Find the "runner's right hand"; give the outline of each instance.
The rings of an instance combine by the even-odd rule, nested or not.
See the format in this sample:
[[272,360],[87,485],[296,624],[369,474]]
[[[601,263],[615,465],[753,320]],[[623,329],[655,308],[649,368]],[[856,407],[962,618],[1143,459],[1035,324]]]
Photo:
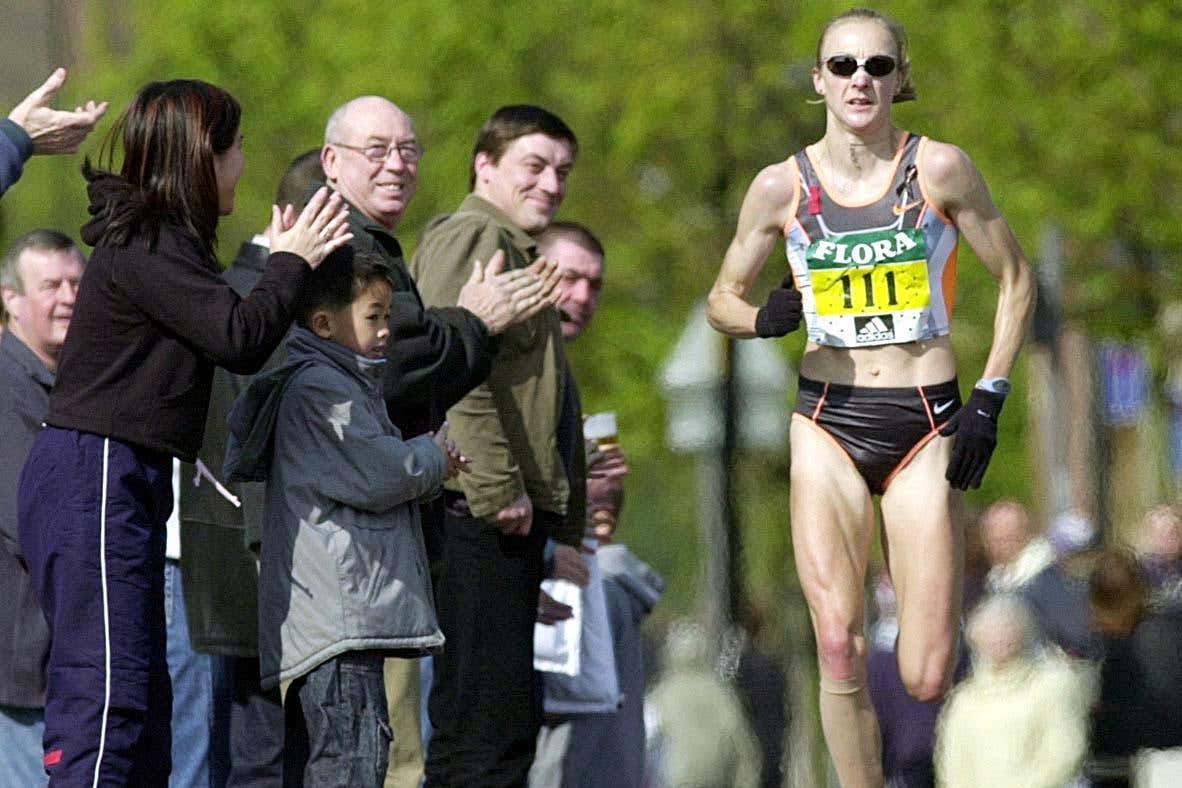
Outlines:
[[321,187],[296,218],[291,204],[282,210],[275,204],[272,208],[272,222],[267,232],[270,242],[270,252],[289,252],[302,257],[313,268],[317,268],[327,255],[350,241],[354,236],[347,230],[348,206],[342,207],[342,199],[339,193],[334,191],[330,195],[327,187]]
[[793,278],[790,273],[782,281],[780,285],[769,293],[767,303],[757,311],[755,329],[757,336],[766,338],[783,336],[799,328],[802,316],[802,297],[800,291],[796,289]]

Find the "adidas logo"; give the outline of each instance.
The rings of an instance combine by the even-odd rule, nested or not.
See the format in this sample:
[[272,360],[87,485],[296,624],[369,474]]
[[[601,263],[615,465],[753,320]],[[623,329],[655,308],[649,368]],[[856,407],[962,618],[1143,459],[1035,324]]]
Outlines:
[[867,317],[855,318],[856,343],[863,343],[879,342],[893,340],[895,335],[892,315],[876,315]]

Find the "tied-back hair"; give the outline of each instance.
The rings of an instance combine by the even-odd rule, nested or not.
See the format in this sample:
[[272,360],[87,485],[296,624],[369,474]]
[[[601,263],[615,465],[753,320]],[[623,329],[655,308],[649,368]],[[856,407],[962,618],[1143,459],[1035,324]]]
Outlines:
[[904,82],[900,90],[892,99],[893,104],[917,99],[917,93],[911,81],[908,37],[903,27],[898,21],[887,15],[872,9],[857,6],[833,18],[826,24],[818,38],[815,67],[819,69],[824,65],[821,59],[822,45],[830,29],[838,23],[849,20],[871,20],[882,24],[890,34],[895,42],[897,67],[905,74]]
[[[107,135],[100,150],[98,168],[86,157],[82,172],[90,183],[107,177],[116,193],[99,210],[106,211],[106,221],[99,243],[124,246],[137,233],[144,234],[150,247],[156,244],[162,224],[172,224],[196,238],[207,255],[213,259],[219,213],[219,196],[213,156],[224,153],[234,144],[241,120],[241,107],[231,94],[220,87],[196,79],[149,83],[141,89]],[[116,176],[116,145],[121,147],[122,160]]]

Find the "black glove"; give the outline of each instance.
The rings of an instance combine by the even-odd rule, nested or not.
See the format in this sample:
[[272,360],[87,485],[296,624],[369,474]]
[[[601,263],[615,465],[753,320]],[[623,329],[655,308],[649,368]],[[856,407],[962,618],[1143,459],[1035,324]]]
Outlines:
[[997,444],[997,421],[1005,399],[1005,395],[974,387],[966,403],[938,430],[942,436],[956,435],[946,476],[952,487],[962,490],[979,488],[992,454]]
[[756,335],[762,338],[781,337],[799,328],[802,315],[802,294],[795,288],[792,276],[790,274],[784,278],[779,287],[771,291],[766,304],[758,310],[755,323]]

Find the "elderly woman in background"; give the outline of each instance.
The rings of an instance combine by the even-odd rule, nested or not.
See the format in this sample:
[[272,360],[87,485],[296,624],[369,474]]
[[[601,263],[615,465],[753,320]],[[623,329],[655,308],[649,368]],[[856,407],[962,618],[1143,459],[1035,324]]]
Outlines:
[[951,788],[988,785],[994,788],[1060,788],[1071,784],[1083,760],[1086,748],[1087,681],[1066,660],[1046,655],[1036,647],[1036,631],[1030,611],[1020,597],[1003,593],[986,599],[971,615],[966,633],[973,657],[973,674],[953,692],[942,714],[937,731],[936,768],[940,786]]

